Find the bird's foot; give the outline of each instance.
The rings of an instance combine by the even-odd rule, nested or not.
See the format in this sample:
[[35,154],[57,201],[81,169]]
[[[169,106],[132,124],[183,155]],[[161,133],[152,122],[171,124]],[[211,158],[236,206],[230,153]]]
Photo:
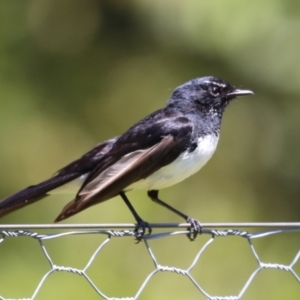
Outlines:
[[189,217],[185,220],[191,225],[189,228],[189,234],[188,232],[187,237],[192,241],[194,241],[196,239],[197,235],[202,233],[202,227],[201,223],[197,220],[193,218]]
[[135,235],[136,243],[139,243],[143,238],[147,231],[147,235],[150,235],[152,231],[152,229],[149,224],[149,223],[144,221],[141,219],[137,221],[137,223],[136,227],[134,231],[135,231]]

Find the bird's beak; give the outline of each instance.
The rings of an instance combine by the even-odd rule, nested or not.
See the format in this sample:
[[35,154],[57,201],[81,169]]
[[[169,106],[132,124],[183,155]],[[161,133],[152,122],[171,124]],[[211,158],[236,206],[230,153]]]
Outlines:
[[234,97],[239,96],[254,95],[254,92],[250,90],[235,89],[235,90],[228,94],[228,96]]

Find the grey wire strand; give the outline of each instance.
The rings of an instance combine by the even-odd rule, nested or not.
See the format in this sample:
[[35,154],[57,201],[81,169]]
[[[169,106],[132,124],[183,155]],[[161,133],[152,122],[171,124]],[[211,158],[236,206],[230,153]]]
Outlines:
[[[49,224],[0,224],[0,230],[6,230],[29,229],[89,229],[112,228],[125,228],[132,229],[136,227],[136,224],[132,223],[119,223],[83,224],[55,224],[51,223]],[[227,223],[201,223],[203,228],[248,228],[300,228],[300,222],[239,222],[241,223],[233,222],[229,222]],[[150,223],[149,225],[153,228],[189,228],[191,224],[187,223]]]
[[[287,265],[262,261],[252,242],[253,239],[263,238],[271,235],[280,234],[291,232],[300,232],[300,223],[207,223],[203,224],[203,235],[210,235],[210,239],[202,245],[189,266],[185,269],[160,264],[149,244],[149,240],[164,238],[188,233],[189,224],[163,223],[165,224],[150,224],[154,228],[168,229],[169,231],[153,233],[143,238],[144,245],[153,264],[154,269],[146,277],[144,281],[137,290],[134,296],[123,298],[117,298],[106,295],[93,281],[87,274],[89,269],[98,255],[101,255],[101,250],[115,238],[122,238],[128,236],[134,237],[137,233],[133,230],[129,230],[135,228],[135,224],[42,224],[4,224],[0,225],[0,247],[5,240],[11,238],[25,237],[37,240],[46,260],[48,261],[50,270],[45,273],[37,285],[30,298],[24,298],[22,299],[35,300],[48,277],[55,272],[70,272],[85,279],[99,296],[99,299],[112,300],[121,300],[126,299],[137,300],[153,276],[160,272],[170,272],[188,278],[198,290],[206,299],[213,300],[241,300],[249,287],[258,273],[265,269],[274,269],[291,273],[297,282],[300,283],[300,277],[293,268],[299,263],[300,257],[300,249],[295,255],[291,262]],[[235,236],[246,240],[255,259],[257,266],[237,295],[217,296],[210,295],[191,274],[203,253],[213,244],[216,239],[225,238],[231,236]],[[91,255],[83,269],[79,269],[68,266],[63,266],[55,264],[44,243],[45,240],[57,239],[73,235],[96,235],[94,234],[106,235],[106,239],[99,244]],[[28,229],[39,229],[68,230],[63,232],[42,234],[37,232],[33,232]],[[259,228],[264,230],[252,233],[238,228]],[[0,300],[9,300],[1,295],[1,288],[0,291]],[[169,230],[176,227],[179,230]],[[221,230],[224,227],[231,229]],[[118,228],[124,230],[115,230]]]

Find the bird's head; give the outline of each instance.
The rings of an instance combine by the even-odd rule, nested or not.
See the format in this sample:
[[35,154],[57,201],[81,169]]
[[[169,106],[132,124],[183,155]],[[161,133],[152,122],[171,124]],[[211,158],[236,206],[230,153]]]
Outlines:
[[169,105],[176,104],[182,105],[182,104],[195,107],[199,106],[200,109],[219,109],[223,110],[228,104],[231,100],[239,96],[253,95],[254,93],[252,91],[248,90],[239,89],[224,81],[220,79],[210,76],[193,79],[176,88],[168,102]]

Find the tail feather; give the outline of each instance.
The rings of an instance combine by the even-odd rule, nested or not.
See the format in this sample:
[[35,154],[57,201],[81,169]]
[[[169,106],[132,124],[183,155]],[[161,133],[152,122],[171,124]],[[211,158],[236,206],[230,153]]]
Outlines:
[[[48,192],[61,186],[83,175],[88,173],[95,168],[102,159],[112,148],[116,141],[117,141],[118,137],[113,138],[108,140],[97,145],[91,150],[78,159],[72,162],[63,168],[58,171],[55,176],[38,184],[24,189],[8,197],[0,202],[0,217],[28,205],[40,200],[47,196],[48,196]],[[68,215],[71,216],[72,214]]]
[[80,173],[72,173],[64,176],[59,174],[34,186],[30,186],[8,197],[0,202],[0,217],[1,217],[11,212],[33,203],[42,199],[47,196],[48,192],[64,184],[73,180],[81,175]]

